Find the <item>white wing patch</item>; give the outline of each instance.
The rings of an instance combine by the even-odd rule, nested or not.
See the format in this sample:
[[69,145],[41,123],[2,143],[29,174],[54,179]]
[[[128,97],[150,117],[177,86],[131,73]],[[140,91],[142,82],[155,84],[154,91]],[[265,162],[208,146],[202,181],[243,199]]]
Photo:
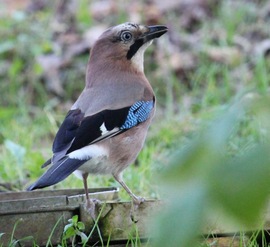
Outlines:
[[119,132],[119,128],[117,127],[115,127],[115,128],[111,130],[107,130],[107,129],[104,122],[103,123],[100,127],[101,135],[101,136],[96,139],[91,143],[89,144],[95,143],[103,139],[106,139],[108,137],[112,137]]
[[108,156],[108,153],[106,149],[98,145],[89,145],[74,151],[68,154],[68,157],[72,159],[87,160],[94,158]]
[[103,123],[100,127],[101,132],[102,136],[106,134],[107,132],[108,134],[108,131],[105,126],[105,125],[104,121]]

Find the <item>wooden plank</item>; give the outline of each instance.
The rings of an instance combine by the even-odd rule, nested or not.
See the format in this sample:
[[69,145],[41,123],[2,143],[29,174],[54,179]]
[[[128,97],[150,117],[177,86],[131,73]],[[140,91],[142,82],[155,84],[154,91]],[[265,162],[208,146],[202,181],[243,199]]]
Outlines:
[[258,220],[253,226],[245,227],[235,224],[233,224],[227,219],[223,216],[216,215],[211,217],[205,225],[203,231],[204,234],[211,234],[215,235],[226,234],[233,235],[237,233],[238,234],[241,232],[252,232],[263,229],[265,230],[269,230],[270,228],[270,201]]
[[[129,202],[107,202],[97,206],[97,216],[100,211],[101,215],[98,223],[99,229],[102,235],[102,238],[105,242],[108,238],[112,241],[122,241],[138,236],[141,238],[146,239],[149,237],[148,232],[149,225],[151,221],[151,218],[155,217],[155,214],[165,206],[165,203],[161,201],[150,200],[145,202],[139,206],[137,210],[132,211],[132,204]],[[224,218],[220,218],[216,217],[210,221],[205,223],[203,231],[206,237],[208,243],[210,243],[214,246],[239,246],[239,244],[244,242],[247,243],[248,237],[252,235],[252,231],[256,231],[261,228],[257,226],[247,229],[242,229],[242,233],[246,230],[248,234],[245,235],[241,234],[239,229],[235,224],[234,226],[224,224]],[[93,227],[94,223],[87,209],[81,204],[80,213],[80,220],[84,222],[86,226],[86,233],[89,234]],[[267,213],[262,216],[267,217],[265,222],[264,229],[269,229],[269,217]],[[94,243],[100,239],[96,231],[91,240]],[[134,220],[131,217],[131,212],[133,212]],[[270,206],[266,212],[270,211]]]
[[227,237],[221,237],[213,238],[209,238],[202,242],[207,244],[207,246],[216,247],[232,247],[247,246],[248,242],[248,237],[233,236]]
[[[77,213],[76,210],[70,210],[68,211],[46,212],[39,212],[28,214],[22,214],[18,213],[13,215],[2,215],[0,218],[0,232],[4,234],[1,239],[1,243],[3,243],[3,246],[8,246],[11,236],[11,234],[14,228],[15,224],[17,224],[14,235],[13,239],[19,240],[29,236],[33,239],[20,241],[21,246],[33,246],[33,240],[40,246],[45,246],[52,231],[55,226],[56,226],[54,233],[51,240],[52,244],[56,245],[56,244],[61,242],[61,237],[64,227],[67,222],[67,220]],[[59,219],[60,220],[57,226],[56,225]]]
[[[93,228],[94,222],[85,206],[85,197],[82,190],[63,190],[59,191],[36,191],[33,195],[32,192],[10,193],[0,193],[0,232],[5,232],[4,240],[7,244],[16,221],[20,220],[15,232],[15,238],[19,239],[28,236],[33,236],[36,242],[39,246],[43,246],[47,244],[48,237],[51,233],[54,226],[58,223],[52,238],[52,244],[56,245],[60,241],[63,229],[69,219],[74,215],[80,215],[80,221],[84,222],[86,226],[86,233],[89,234]],[[100,217],[98,225],[104,241],[110,238],[110,243],[120,246],[126,243],[129,238],[135,238],[148,239],[148,230],[151,219],[156,216],[152,215],[166,206],[164,202],[156,200],[149,200],[140,205],[137,209],[133,209],[131,202],[118,202],[118,191],[114,188],[109,188],[94,191],[89,195],[102,201],[100,205],[97,205],[97,216],[100,212]],[[207,242],[214,246],[237,246],[240,240],[237,234],[239,229],[226,226],[221,218],[213,218],[210,223],[206,223],[204,230],[206,236]],[[264,215],[266,219],[265,229],[269,229],[270,215],[270,206]],[[100,240],[96,231],[90,240],[95,243]],[[26,246],[32,246],[32,241],[24,242],[21,243]],[[255,226],[252,230],[257,230]]]
[[[132,203],[128,202],[108,202],[97,205],[96,215],[101,214],[98,225],[101,232],[104,240],[110,239],[116,241],[125,240],[138,236],[141,238],[147,238],[148,237],[149,222],[152,217],[153,213],[157,212],[161,207],[164,203],[162,201],[148,200],[141,204],[137,209],[133,209]],[[93,227],[94,223],[88,211],[83,204],[81,205],[80,212],[80,220],[83,221],[86,227],[86,232],[90,233]],[[99,238],[96,232],[92,239],[94,242],[100,239]]]
[[[77,193],[83,193],[83,190],[58,190],[53,191],[45,191],[4,193],[0,193],[0,233],[6,233],[1,239],[3,242],[3,246],[7,246],[10,237],[16,223],[18,223],[16,228],[14,237],[17,239],[21,239],[31,235],[38,246],[45,246],[54,227],[58,224],[51,239],[51,243],[55,245],[60,242],[64,227],[73,215],[79,215],[80,205],[84,203],[85,198],[84,194],[77,195]],[[113,200],[118,198],[118,189],[114,188],[103,188],[101,189],[88,189],[93,193],[89,193],[91,197],[97,198],[101,200]],[[28,240],[29,241],[21,241],[21,244],[25,246],[33,246],[33,242]]]
[[[9,201],[16,200],[26,199],[30,199],[34,198],[34,199],[46,197],[60,196],[64,195],[70,197],[80,195],[84,195],[84,189],[63,189],[59,190],[39,190],[31,191],[11,192],[0,192],[0,202],[7,200]],[[107,187],[105,188],[89,188],[89,193],[93,194],[97,193],[100,194],[103,192],[114,191],[118,191],[118,188],[114,187]]]

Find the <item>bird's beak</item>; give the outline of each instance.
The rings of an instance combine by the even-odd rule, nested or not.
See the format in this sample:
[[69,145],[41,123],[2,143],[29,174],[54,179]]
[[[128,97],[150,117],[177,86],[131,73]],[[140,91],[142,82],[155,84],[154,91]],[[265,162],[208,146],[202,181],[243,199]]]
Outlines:
[[140,39],[143,39],[144,43],[148,42],[149,41],[155,39],[153,38],[158,38],[164,34],[168,31],[168,28],[166,26],[156,25],[154,26],[147,26],[148,31],[147,31],[140,36]]

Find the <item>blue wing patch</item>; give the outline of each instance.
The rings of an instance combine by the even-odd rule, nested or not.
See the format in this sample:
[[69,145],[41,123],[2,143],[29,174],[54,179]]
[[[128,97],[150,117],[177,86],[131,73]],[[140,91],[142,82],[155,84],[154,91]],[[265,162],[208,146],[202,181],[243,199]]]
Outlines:
[[120,130],[123,130],[131,128],[142,122],[146,121],[148,118],[150,114],[150,113],[154,106],[154,102],[152,101],[139,101],[135,103],[130,107],[130,108],[126,119],[124,123],[120,128]]

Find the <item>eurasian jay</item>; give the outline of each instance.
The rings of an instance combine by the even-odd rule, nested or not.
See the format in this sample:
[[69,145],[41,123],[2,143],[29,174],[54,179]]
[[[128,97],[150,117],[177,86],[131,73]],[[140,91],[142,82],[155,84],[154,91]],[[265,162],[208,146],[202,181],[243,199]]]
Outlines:
[[88,196],[87,178],[88,174],[111,174],[121,185],[132,198],[135,204],[140,204],[144,199],[134,194],[123,181],[122,176],[123,170],[133,163],[143,146],[149,126],[155,111],[155,96],[153,90],[144,73],[143,59],[146,48],[151,44],[153,39],[161,36],[168,31],[166,26],[147,26],[130,23],[125,23],[108,29],[100,36],[91,49],[86,76],[86,85],[80,96],[68,112],[55,137],[52,148],[53,156],[42,167],[52,164],[48,170],[33,184],[27,190],[33,190],[53,185],[63,180],[73,172],[80,175],[83,179],[87,202],[89,206],[94,205]]

